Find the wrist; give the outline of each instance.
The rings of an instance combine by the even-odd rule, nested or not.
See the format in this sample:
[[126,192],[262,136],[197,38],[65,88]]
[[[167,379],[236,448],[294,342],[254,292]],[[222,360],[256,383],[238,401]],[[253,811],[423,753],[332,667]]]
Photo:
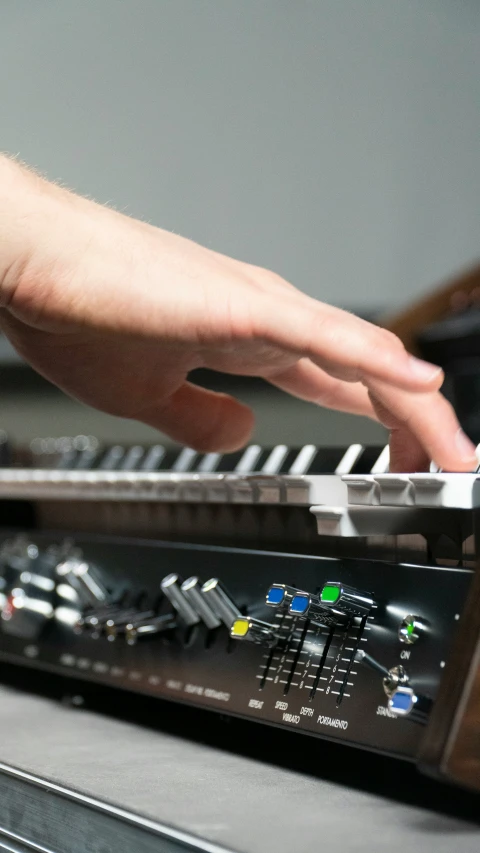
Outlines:
[[39,179],[12,159],[0,154],[0,306],[6,306],[10,304],[19,282],[31,254],[31,234],[30,221],[33,210],[33,199],[35,192],[35,184]]

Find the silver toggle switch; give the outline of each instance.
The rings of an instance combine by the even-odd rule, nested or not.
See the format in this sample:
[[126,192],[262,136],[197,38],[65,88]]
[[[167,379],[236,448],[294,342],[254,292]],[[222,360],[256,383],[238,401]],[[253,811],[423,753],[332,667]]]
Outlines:
[[189,627],[198,624],[201,620],[199,615],[193,607],[181,589],[179,576],[175,573],[171,573],[164,578],[160,585],[162,591],[168,599],[184,623]]
[[201,591],[207,600],[209,605],[218,617],[230,631],[235,620],[242,617],[242,614],[221,584],[218,578],[212,578],[203,584]]
[[76,623],[75,628],[77,633],[90,632],[94,636],[98,636],[108,620],[124,613],[126,609],[110,605],[106,605],[82,614],[81,614]]
[[181,586],[182,591],[194,609],[199,615],[208,629],[212,630],[217,628],[221,625],[221,621],[214,611],[209,605],[205,597],[201,591],[201,584],[198,577],[192,576],[183,582]]
[[139,612],[132,608],[130,608],[111,615],[102,625],[105,635],[109,641],[113,642],[120,635],[125,635],[128,626],[135,621],[143,622],[152,619],[155,615],[153,611]]
[[176,620],[174,614],[167,614],[160,616],[156,616],[150,619],[132,621],[125,626],[125,638],[128,645],[133,645],[139,640],[148,638],[157,634],[171,630],[176,627]]
[[400,687],[407,686],[409,682],[409,676],[405,668],[400,664],[389,669],[383,680],[383,685],[386,695],[391,698],[399,686]]

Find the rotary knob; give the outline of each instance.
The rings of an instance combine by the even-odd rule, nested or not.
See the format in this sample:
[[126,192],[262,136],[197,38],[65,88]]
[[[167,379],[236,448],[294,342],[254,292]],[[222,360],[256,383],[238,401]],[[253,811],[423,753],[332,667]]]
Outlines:
[[201,592],[216,615],[230,631],[234,622],[242,617],[242,613],[228,593],[217,578],[212,578],[202,585]]
[[188,627],[192,627],[200,622],[200,617],[181,588],[181,580],[177,574],[171,573],[162,580],[160,586],[161,590],[173,607],[184,624]]
[[2,564],[2,572],[7,581],[15,581],[22,571],[31,569],[33,562],[39,558],[39,549],[35,544],[22,535],[6,541],[2,546],[0,554],[0,560]]
[[111,597],[109,591],[101,579],[98,569],[88,562],[76,556],[71,556],[60,562],[56,567],[56,573],[59,580],[64,583],[68,583],[75,591],[78,595],[81,604],[85,607],[96,607],[107,604]]
[[53,603],[55,584],[53,577],[54,561],[48,553],[41,553],[36,545],[25,537],[20,536],[5,543],[1,552],[1,560],[3,564],[3,586],[1,618],[2,631],[6,634],[36,641],[54,613]]
[[4,599],[1,614],[2,633],[30,640],[37,640],[54,613],[53,600],[55,584],[52,579],[42,574],[24,569],[20,574]]
[[185,580],[181,585],[181,590],[193,608],[201,618],[208,629],[211,630],[218,628],[222,624],[220,619],[210,606],[201,591],[201,584],[198,577],[193,576]]

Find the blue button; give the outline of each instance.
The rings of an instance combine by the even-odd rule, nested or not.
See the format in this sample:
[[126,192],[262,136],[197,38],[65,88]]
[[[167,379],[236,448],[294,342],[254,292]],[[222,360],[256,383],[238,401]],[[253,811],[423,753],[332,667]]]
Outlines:
[[393,713],[408,714],[410,713],[415,702],[414,692],[409,688],[405,688],[399,687],[395,692],[390,699],[389,704],[390,709]]
[[310,601],[308,595],[297,595],[293,597],[290,606],[290,613],[297,615],[301,615],[305,613],[309,606]]
[[268,605],[276,606],[280,605],[283,601],[285,594],[284,590],[280,588],[276,587],[272,587],[267,591],[266,601]]

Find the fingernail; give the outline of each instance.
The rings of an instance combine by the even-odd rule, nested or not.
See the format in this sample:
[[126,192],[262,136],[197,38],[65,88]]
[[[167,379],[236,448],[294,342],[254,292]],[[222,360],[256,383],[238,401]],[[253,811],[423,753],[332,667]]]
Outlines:
[[457,449],[460,455],[466,462],[477,460],[477,453],[475,445],[469,439],[462,429],[459,429],[456,434],[455,439]]
[[430,381],[438,376],[442,373],[442,368],[424,361],[413,356],[410,356],[409,363],[410,361],[410,369],[413,374],[424,381]]

